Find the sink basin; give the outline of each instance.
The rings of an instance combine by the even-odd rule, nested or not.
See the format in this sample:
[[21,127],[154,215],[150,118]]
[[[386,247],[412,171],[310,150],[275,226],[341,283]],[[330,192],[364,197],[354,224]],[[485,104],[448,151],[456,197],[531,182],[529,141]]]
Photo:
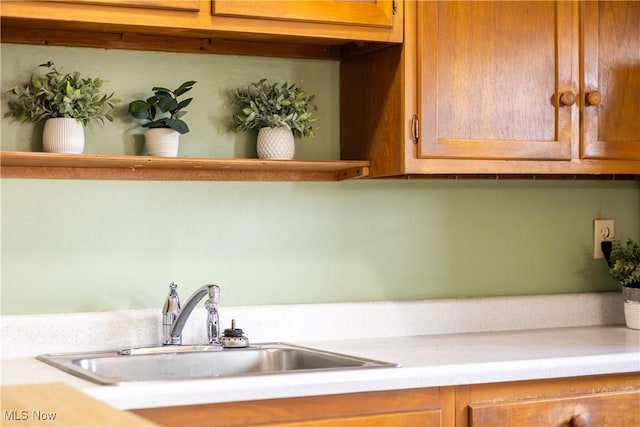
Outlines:
[[249,375],[270,374],[387,367],[395,367],[395,364],[324,351],[282,343],[255,344],[247,348],[227,349],[220,351],[212,351],[208,346],[152,347],[123,351],[115,351],[39,355],[37,359],[71,374],[102,384],[116,384],[124,382],[181,380],[231,377]]

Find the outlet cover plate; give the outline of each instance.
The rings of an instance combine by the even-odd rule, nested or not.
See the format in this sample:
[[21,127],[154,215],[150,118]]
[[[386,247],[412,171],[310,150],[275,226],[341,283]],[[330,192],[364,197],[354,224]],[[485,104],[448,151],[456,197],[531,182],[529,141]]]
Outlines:
[[601,248],[601,242],[606,241],[612,241],[614,238],[614,229],[615,223],[613,219],[594,219],[594,259],[600,259],[605,258]]

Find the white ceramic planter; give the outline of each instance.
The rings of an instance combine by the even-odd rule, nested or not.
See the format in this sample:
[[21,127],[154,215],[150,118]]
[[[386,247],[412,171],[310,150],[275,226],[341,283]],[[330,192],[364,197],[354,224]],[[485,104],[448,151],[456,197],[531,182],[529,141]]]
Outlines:
[[628,328],[633,329],[640,330],[640,302],[625,301],[624,306],[625,321]]
[[293,134],[291,130],[287,128],[272,128],[264,127],[259,130],[257,140],[257,154],[260,159],[283,160],[289,160],[293,159],[295,152],[295,144]]
[[55,153],[78,154],[83,153],[85,142],[83,125],[74,118],[52,118],[45,121],[43,133],[43,148],[45,152]]
[[623,293],[624,307],[625,321],[628,328],[640,330],[640,288],[623,287],[622,292]]
[[168,128],[153,128],[145,131],[144,133],[146,146],[148,155],[152,156],[167,157],[176,157],[177,155],[179,144],[179,132]]

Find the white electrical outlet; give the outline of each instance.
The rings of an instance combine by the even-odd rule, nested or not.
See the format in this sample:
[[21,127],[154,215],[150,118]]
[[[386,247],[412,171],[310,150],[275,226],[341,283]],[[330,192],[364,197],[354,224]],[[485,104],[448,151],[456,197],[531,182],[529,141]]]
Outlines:
[[598,259],[605,258],[601,248],[601,242],[606,241],[612,241],[614,238],[614,219],[594,219],[594,259]]

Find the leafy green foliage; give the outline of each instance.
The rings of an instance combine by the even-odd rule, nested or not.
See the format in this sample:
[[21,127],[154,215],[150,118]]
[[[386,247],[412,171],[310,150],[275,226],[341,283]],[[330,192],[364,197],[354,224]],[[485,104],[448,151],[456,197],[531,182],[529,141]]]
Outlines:
[[624,244],[618,240],[614,240],[611,255],[612,268],[609,271],[612,277],[620,282],[624,286],[640,288],[640,245],[631,239],[628,239]]
[[182,134],[189,133],[188,125],[181,119],[188,112],[183,110],[189,105],[194,98],[189,98],[179,101],[178,97],[191,90],[196,81],[188,81],[181,84],[177,89],[172,90],[162,87],[152,87],[154,95],[144,100],[135,100],[130,103],[128,110],[132,117],[142,120],[149,120],[149,122],[142,125],[143,127],[154,128],[170,128],[175,130]]
[[265,79],[252,83],[246,88],[237,89],[232,94],[232,102],[238,109],[232,116],[233,124],[232,131],[238,132],[266,127],[274,128],[283,127],[291,129],[297,138],[315,137],[313,123],[317,120],[312,115],[312,111],[316,111],[317,107],[314,102],[315,95],[309,95],[302,89],[293,84],[284,83],[280,85],[279,83],[268,84]]
[[113,97],[114,93],[101,95],[100,89],[105,82],[99,78],[82,78],[77,71],[69,74],[61,74],[56,68],[53,62],[50,61],[38,67],[46,67],[50,70],[44,75],[32,75],[29,82],[21,86],[17,86],[7,92],[14,97],[8,102],[9,110],[4,116],[12,117],[20,121],[40,122],[52,118],[74,118],[85,126],[92,120],[104,123],[104,120],[113,121],[113,111],[118,100]]

